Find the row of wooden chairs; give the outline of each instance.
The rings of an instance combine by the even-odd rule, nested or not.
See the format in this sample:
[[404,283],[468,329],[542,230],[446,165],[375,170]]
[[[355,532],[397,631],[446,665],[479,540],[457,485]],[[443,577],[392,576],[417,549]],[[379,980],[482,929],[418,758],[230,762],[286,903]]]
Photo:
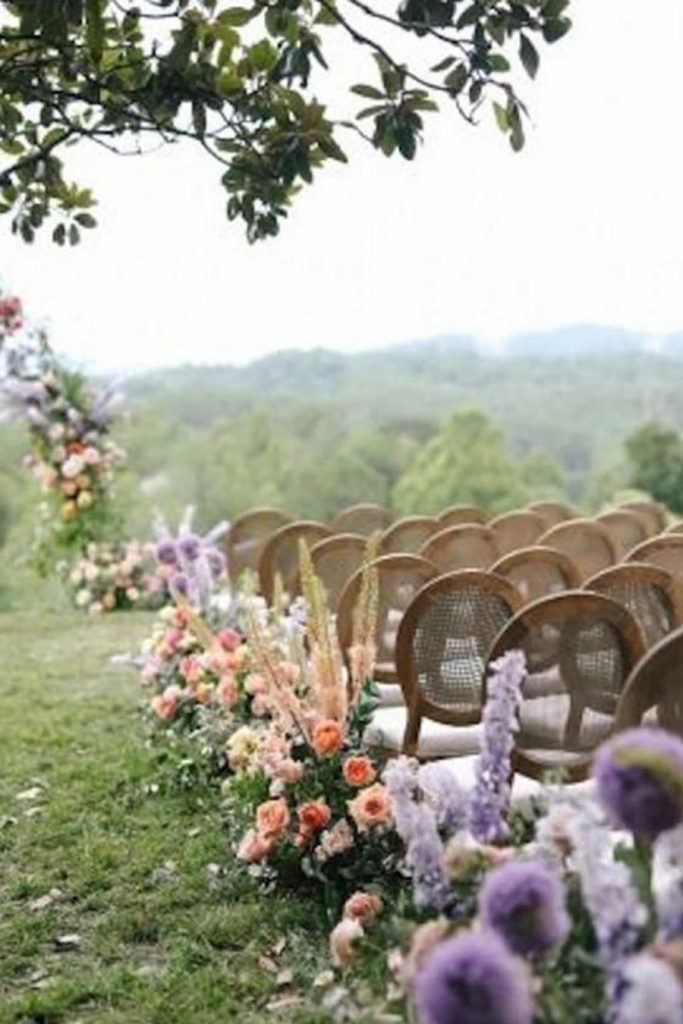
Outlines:
[[[570,508],[557,502],[539,502],[533,507],[500,515],[485,525],[485,513],[473,506],[454,506],[439,517],[409,516],[390,524],[380,536],[379,549],[383,554],[406,553],[419,554],[445,572],[461,568],[493,568],[501,558],[532,546],[551,548],[570,557],[583,580],[623,559],[661,527],[664,512],[654,503],[636,502],[602,514],[594,520],[575,518]],[[328,587],[331,604],[335,605],[344,582],[362,560],[369,525],[386,523],[389,512],[379,506],[363,505],[346,510],[332,525],[311,521],[290,521],[284,514],[270,509],[256,510],[237,519],[231,528],[227,552],[234,576],[243,566],[257,570],[263,596],[272,601],[276,577],[279,573],[285,590],[293,594],[297,584],[299,540],[304,539],[313,550],[314,565]],[[358,529],[355,533],[348,527],[355,524]]]

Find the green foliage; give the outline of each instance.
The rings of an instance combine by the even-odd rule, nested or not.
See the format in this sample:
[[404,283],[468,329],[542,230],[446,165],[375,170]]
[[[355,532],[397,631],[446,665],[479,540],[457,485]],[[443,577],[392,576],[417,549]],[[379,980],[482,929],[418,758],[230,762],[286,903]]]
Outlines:
[[658,422],[652,422],[645,425],[633,433],[626,441],[626,449],[631,465],[631,485],[648,493],[654,498],[662,502],[674,512],[683,513],[683,439],[679,432]]
[[[92,191],[68,181],[63,161],[67,147],[89,140],[117,152],[136,153],[181,139],[193,141],[223,168],[227,218],[244,221],[250,241],[276,234],[295,193],[329,160],[346,162],[340,133],[351,130],[386,155],[414,159],[424,126],[424,114],[437,110],[437,98],[472,122],[484,100],[495,98],[496,120],[515,151],[523,147],[525,107],[512,82],[518,66],[532,79],[539,69],[539,45],[556,42],[569,29],[568,0],[505,0],[494,5],[477,0],[408,0],[389,9],[361,0],[248,0],[240,7],[218,0],[143,0],[134,7],[115,0],[32,0],[24,3],[0,2],[0,154],[0,211],[11,216],[13,230],[29,243],[48,219],[55,218],[52,236],[57,245],[78,244],[82,230],[94,227]],[[366,103],[357,111],[355,101],[341,121],[333,122],[313,93],[312,79],[330,71],[328,47],[330,30],[372,53],[371,82],[352,85],[350,99],[362,98]],[[424,39],[410,66],[397,56],[408,37]]]
[[399,480],[394,491],[395,506],[403,513],[436,513],[455,502],[474,503],[493,512],[501,512],[524,503],[528,496],[514,462],[506,452],[501,431],[492,424],[482,412],[473,409],[457,412],[417,456],[413,463]]

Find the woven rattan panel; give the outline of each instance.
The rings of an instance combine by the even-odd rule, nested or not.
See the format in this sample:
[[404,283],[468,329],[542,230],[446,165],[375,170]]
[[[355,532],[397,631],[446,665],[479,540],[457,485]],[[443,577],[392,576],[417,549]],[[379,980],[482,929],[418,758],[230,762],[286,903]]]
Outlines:
[[412,568],[404,571],[396,570],[381,573],[379,579],[378,623],[377,634],[377,659],[381,662],[394,662],[396,639],[401,620],[405,611],[417,593],[427,581],[425,575],[416,573]]
[[[568,764],[572,753],[591,751],[608,735],[624,681],[624,664],[619,636],[611,624],[602,620],[579,618],[535,629],[528,634],[523,645],[531,671],[544,671],[551,682],[546,696],[536,697],[524,701],[517,744],[522,750],[566,750]],[[562,759],[553,754],[552,763],[561,763]]]
[[473,586],[462,590],[439,593],[421,619],[413,638],[413,655],[419,688],[424,697],[436,704],[453,709],[478,709],[481,705],[484,666],[492,643],[511,615],[509,607],[503,599],[480,587]]
[[669,600],[656,584],[629,579],[623,581],[616,582],[603,589],[602,592],[622,604],[632,612],[642,629],[648,646],[652,646],[670,631],[673,625]]
[[560,593],[568,589],[568,584],[560,568],[547,562],[535,561],[530,560],[515,567],[506,573],[506,577],[516,586],[526,603],[548,596]]

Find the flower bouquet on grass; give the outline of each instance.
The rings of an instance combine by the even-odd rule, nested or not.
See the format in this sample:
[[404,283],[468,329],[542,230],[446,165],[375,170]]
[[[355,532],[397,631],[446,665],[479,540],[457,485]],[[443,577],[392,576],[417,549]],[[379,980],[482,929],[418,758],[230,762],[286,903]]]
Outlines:
[[163,578],[157,573],[153,548],[135,541],[121,542],[89,542],[82,556],[73,564],[61,563],[59,569],[76,607],[92,614],[122,610],[159,608],[163,603],[166,589]]
[[229,745],[234,774],[224,786],[232,824],[246,828],[238,843],[238,855],[266,885],[312,885],[322,893],[325,904],[336,907],[362,882],[382,880],[388,885],[395,870],[399,841],[393,825],[388,790],[379,780],[383,762],[363,750],[362,737],[376,704],[371,681],[374,663],[377,598],[377,573],[366,567],[356,618],[356,628],[347,671],[321,583],[314,574],[306,547],[301,545],[301,572],[305,617],[285,638],[276,628],[252,615],[246,625],[252,662],[264,684],[263,698],[269,718],[246,738],[236,733]]
[[402,863],[412,879],[412,893],[384,900],[375,891],[357,892],[329,937],[332,956],[341,973],[327,990],[323,1002],[334,1018],[367,1022],[408,1021],[420,1024],[652,1024],[681,1024],[683,1017],[683,741],[656,728],[643,727],[615,735],[600,748],[594,761],[592,790],[579,796],[557,784],[547,787],[529,829],[509,827],[509,752],[512,746],[514,690],[523,683],[523,660],[513,652],[495,666],[476,787],[471,794],[461,789],[448,769],[436,763],[422,766],[402,757],[390,763],[383,774],[394,824],[403,846]]

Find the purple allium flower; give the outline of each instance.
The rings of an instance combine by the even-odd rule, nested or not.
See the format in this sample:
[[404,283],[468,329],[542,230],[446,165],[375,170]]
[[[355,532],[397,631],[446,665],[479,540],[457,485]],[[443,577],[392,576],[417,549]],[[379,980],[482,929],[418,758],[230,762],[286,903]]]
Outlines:
[[566,911],[563,887],[555,873],[543,861],[515,861],[500,866],[489,873],[479,893],[478,910],[485,924],[501,936],[513,952],[523,955],[546,953],[564,941],[570,927],[570,921]]
[[513,957],[505,945],[495,936],[470,933],[458,935],[440,944],[429,957],[416,982],[415,999],[419,1024],[530,1024],[533,1010],[529,979],[523,964]]
[[527,674],[524,653],[514,650],[508,652],[493,664],[488,683],[488,697],[483,715],[483,729],[482,748],[475,769],[475,783],[470,804],[470,829],[477,840],[484,843],[499,842],[507,833],[506,818],[510,797],[511,753],[519,724],[518,720],[522,688]]
[[178,549],[181,556],[191,562],[195,561],[200,557],[202,550],[202,543],[200,538],[196,534],[190,533],[178,539]]
[[661,833],[675,827],[683,819],[683,741],[673,735],[652,727],[641,727],[620,733],[601,746],[594,760],[593,771],[599,799],[616,824],[631,831],[638,838],[653,840]]
[[157,560],[164,565],[175,565],[177,562],[177,552],[175,542],[170,539],[158,541],[155,551]]
[[179,595],[183,597],[188,597],[190,592],[190,583],[186,575],[181,573],[177,573],[169,580],[169,589],[172,595]]
[[209,567],[213,577],[218,578],[222,576],[226,570],[226,559],[222,552],[215,548],[206,549],[206,556]]

